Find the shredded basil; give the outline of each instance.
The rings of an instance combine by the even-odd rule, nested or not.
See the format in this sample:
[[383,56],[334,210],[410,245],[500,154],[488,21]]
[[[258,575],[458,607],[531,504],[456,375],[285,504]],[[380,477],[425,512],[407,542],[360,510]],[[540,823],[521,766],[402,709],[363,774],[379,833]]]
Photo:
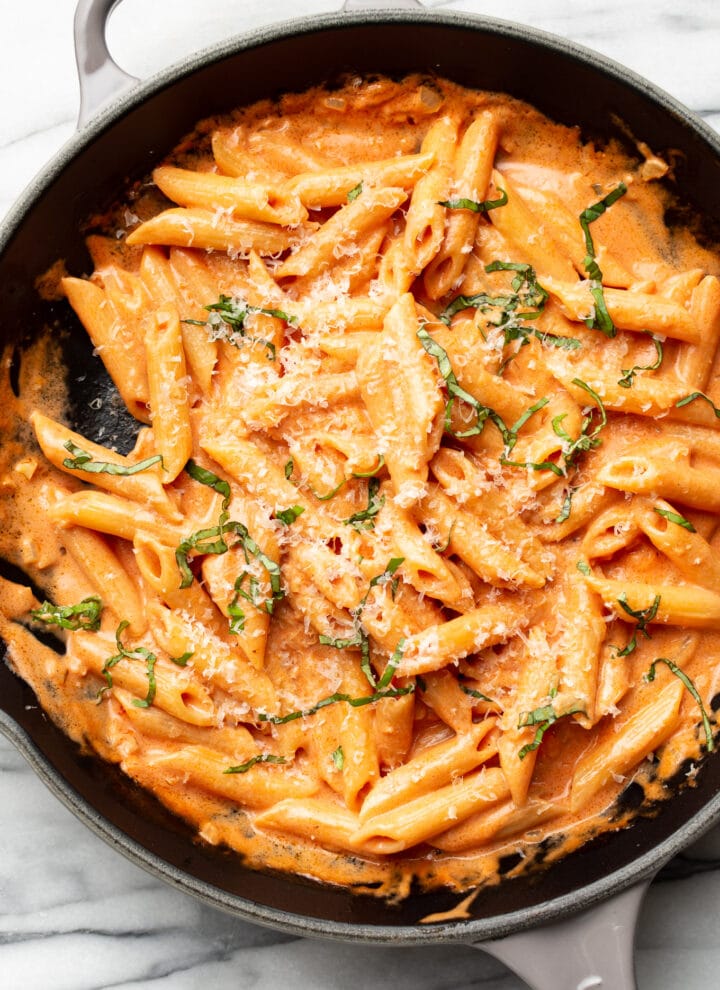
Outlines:
[[290,526],[305,510],[303,506],[297,505],[292,505],[286,509],[274,513],[274,517],[284,524],[286,526]]
[[553,706],[549,704],[538,708],[530,712],[521,714],[518,722],[518,729],[530,726],[537,726],[535,736],[531,742],[522,747],[518,753],[518,759],[523,760],[528,753],[537,750],[550,726],[560,719],[579,713],[584,713],[580,706],[574,706],[561,714],[556,713]]
[[[504,438],[508,431],[501,417],[493,410],[481,403],[459,385],[447,353],[442,346],[433,339],[423,326],[417,332],[417,336],[426,352],[435,358],[441,375],[444,379],[449,397],[445,407],[444,423],[445,431],[459,438],[467,437],[481,433],[485,423],[489,418],[497,426]],[[467,431],[453,434],[451,427],[452,408],[456,398],[465,402],[476,412],[476,424]]]
[[[488,326],[503,332],[503,347],[515,341],[520,341],[518,350],[529,343],[530,338],[534,337],[544,344],[570,350],[578,349],[582,345],[578,339],[550,334],[528,325],[528,321],[536,320],[541,314],[549,297],[547,292],[538,282],[534,269],[529,264],[496,260],[486,266],[485,272],[510,271],[515,273],[511,285],[512,292],[506,295],[491,296],[485,293],[468,296],[461,295],[455,298],[441,313],[439,319],[448,325],[456,313],[468,308],[478,309],[486,318]],[[517,354],[517,350],[501,364],[498,374],[502,374],[509,361]]]
[[336,770],[341,771],[343,770],[345,761],[344,752],[341,745],[335,749],[331,755],[331,758]]
[[652,682],[655,678],[657,664],[664,663],[676,677],[680,679],[700,708],[708,753],[715,750],[715,746],[710,721],[699,692],[690,677],[676,664],[668,658],[660,657],[654,660],[645,676],[645,681]]
[[599,218],[611,206],[627,192],[627,186],[621,181],[617,187],[601,200],[581,212],[579,220],[584,236],[587,255],[582,262],[590,280],[590,291],[595,304],[595,314],[585,321],[589,329],[597,329],[610,338],[616,335],[616,328],[607,309],[602,284],[602,273],[597,263],[594,243],[590,230],[590,224]]
[[218,301],[202,307],[210,313],[206,321],[187,319],[181,321],[187,324],[207,327],[213,340],[222,339],[236,347],[241,347],[246,342],[262,344],[268,351],[269,358],[274,359],[276,355],[275,347],[273,343],[262,338],[247,335],[245,321],[249,315],[260,314],[278,318],[290,325],[297,325],[296,318],[278,309],[252,306],[238,298],[220,294]]
[[97,631],[100,626],[100,618],[103,606],[101,599],[97,596],[90,596],[73,605],[56,605],[46,600],[39,608],[29,611],[32,617],[49,625],[55,625],[61,628],[72,631],[82,630]]
[[565,474],[577,466],[577,460],[581,453],[597,448],[601,443],[599,436],[600,432],[607,424],[607,415],[603,402],[595,391],[586,383],[578,378],[574,378],[571,383],[581,388],[589,394],[597,405],[600,416],[600,422],[592,430],[593,417],[591,413],[584,416],[579,436],[574,440],[562,427],[562,422],[566,414],[555,417],[552,422],[553,431],[565,444],[562,454],[565,467]]
[[294,460],[291,456],[286,463],[284,469],[284,473],[286,480],[290,480],[294,471]]
[[564,496],[560,512],[554,521],[559,524],[565,522],[570,517],[572,506],[572,501],[574,496],[578,489],[576,486],[569,486],[566,490]]
[[230,767],[223,771],[224,774],[241,774],[245,773],[258,764],[284,764],[288,762],[285,757],[269,754],[260,754],[251,758],[243,764]]
[[362,180],[347,193],[347,200],[349,204],[359,197],[363,190],[363,182]]
[[190,650],[192,651],[187,651],[181,655],[177,657],[170,657],[171,662],[181,667],[185,667],[187,663],[194,655],[194,650]]
[[655,596],[653,603],[645,609],[635,610],[630,607],[627,603],[627,595],[623,592],[617,600],[619,604],[626,613],[637,621],[637,623],[631,639],[623,650],[617,652],[617,656],[628,656],[637,648],[637,634],[640,633],[647,639],[651,638],[650,634],[647,629],[647,624],[655,618],[660,604],[661,599],[660,595]]
[[698,532],[691,522],[681,515],[670,510],[666,510],[659,507],[655,506],[654,511],[659,515],[680,526],[690,532],[694,533]]
[[452,538],[453,531],[457,521],[455,518],[450,525],[446,539],[441,545],[441,543],[433,544],[433,548],[435,552],[441,555],[449,549]]
[[591,569],[586,561],[581,560],[576,563],[577,571],[580,571],[583,575],[587,576],[591,576]]
[[468,210],[477,213],[485,213],[489,211],[506,205],[508,201],[508,196],[505,190],[499,188],[500,198],[493,200],[477,201],[467,198],[459,198],[443,201],[439,201],[438,205],[454,210]]
[[327,493],[323,495],[319,494],[315,489],[309,488],[314,497],[321,501],[326,501],[332,499],[344,486],[347,482],[347,479],[343,478],[337,486]]
[[700,391],[696,391],[675,402],[676,408],[681,408],[693,401],[700,398],[707,402],[711,407],[716,418],[720,419],[720,410],[706,394]]
[[274,716],[263,713],[258,713],[258,720],[276,725],[311,716],[315,714],[322,709],[336,703],[346,703],[354,707],[361,707],[385,699],[390,699],[405,696],[414,692],[415,684],[409,684],[404,687],[376,691],[371,695],[360,697],[355,697],[339,692],[322,699],[310,708],[295,711],[283,716]]
[[[371,579],[367,591],[356,607],[351,610],[351,616],[356,628],[355,636],[343,639],[319,635],[319,642],[323,645],[327,645],[339,649],[358,647],[361,651],[361,669],[373,690],[378,687],[370,662],[370,645],[368,636],[362,625],[362,613],[372,588],[391,583],[391,595],[394,600],[398,579],[394,575],[400,565],[404,562],[404,558],[391,558],[385,570]],[[402,640],[395,652],[401,648]],[[399,662],[401,655],[396,659]]]
[[651,335],[656,349],[656,359],[654,362],[644,366],[636,365],[629,369],[621,369],[622,373],[622,377],[618,381],[618,385],[625,388],[631,388],[638,371],[653,371],[659,369],[662,363],[664,354],[662,341],[654,335]]
[[405,639],[400,639],[392,655],[389,659],[382,676],[377,683],[377,688],[380,692],[387,687],[390,683],[398,666],[402,660],[405,642]]
[[379,456],[377,465],[369,472],[352,472],[352,476],[358,478],[370,478],[376,476],[381,471],[385,464],[385,460],[384,455],[380,454]]
[[355,513],[343,521],[345,525],[349,525],[358,531],[374,529],[375,523],[375,518],[385,503],[385,496],[378,497],[380,482],[376,477],[370,477],[368,485],[368,504],[366,509]]
[[478,700],[484,701],[491,704],[497,704],[494,700],[481,692],[468,686],[462,682],[459,682],[459,686],[462,692],[471,697]]
[[162,455],[155,455],[129,466],[109,462],[95,461],[92,455],[68,440],[63,446],[73,457],[63,459],[62,465],[67,469],[97,474],[102,473],[117,476],[131,476],[146,470],[158,462],[162,465]]
[[181,574],[181,589],[189,587],[195,578],[189,564],[189,558],[191,554],[199,555],[222,554],[228,551],[229,546],[225,536],[232,535],[237,536],[237,542],[242,548],[247,563],[250,557],[255,557],[266,570],[270,580],[272,595],[264,604],[265,610],[272,614],[274,602],[284,596],[281,586],[281,574],[279,564],[266,555],[250,535],[245,525],[235,520],[229,520],[227,510],[231,493],[229,483],[190,460],[186,466],[187,472],[196,480],[212,488],[223,496],[222,511],[217,525],[197,531],[180,542],[175,552],[176,561]]
[[211,488],[219,494],[223,496],[222,509],[224,510],[228,508],[231,496],[231,490],[229,482],[220,478],[215,474],[197,464],[193,459],[189,459],[185,467],[185,471],[195,480]]
[[98,702],[105,693],[112,688],[113,684],[111,669],[124,659],[144,659],[146,663],[146,669],[148,680],[148,690],[145,699],[133,699],[132,704],[139,708],[147,708],[151,706],[154,700],[157,688],[155,675],[156,655],[144,647],[137,647],[132,650],[126,649],[121,640],[122,634],[129,625],[129,620],[122,620],[117,628],[115,636],[118,653],[106,660],[101,671],[106,681],[106,686],[102,688],[98,694]]

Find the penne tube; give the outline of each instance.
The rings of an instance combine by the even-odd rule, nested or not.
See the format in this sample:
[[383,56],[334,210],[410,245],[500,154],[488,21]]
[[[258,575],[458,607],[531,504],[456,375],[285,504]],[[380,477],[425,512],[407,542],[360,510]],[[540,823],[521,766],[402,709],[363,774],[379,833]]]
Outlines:
[[423,795],[364,821],[352,837],[352,842],[360,844],[377,853],[391,854],[429,840],[438,833],[446,830],[449,824],[462,821],[481,809],[496,804],[508,795],[509,790],[502,769],[484,767],[436,790],[432,795]]
[[[706,589],[692,585],[651,584],[633,581],[603,578],[591,573],[583,578],[591,588],[600,595],[606,605],[621,619],[632,621],[630,614],[623,608],[621,600],[635,612],[653,612],[646,621],[672,625],[678,625],[693,628],[720,629],[720,595]],[[653,606],[657,600],[657,610]]]
[[103,606],[112,610],[118,621],[127,620],[130,634],[141,636],[147,629],[147,618],[144,611],[144,604],[133,575],[129,574],[119,558],[102,536],[80,526],[71,526],[62,531],[61,540],[71,557],[77,562],[103,602]]
[[198,726],[179,719],[155,706],[144,708],[135,706],[133,694],[115,685],[113,691],[113,698],[122,708],[124,715],[138,733],[155,740],[160,740],[165,743],[207,747],[227,755],[231,764],[240,763],[249,759],[257,753],[257,745],[250,732],[242,726],[238,726],[218,728],[213,726]]
[[166,483],[172,482],[184,468],[193,451],[193,442],[190,409],[189,383],[178,315],[174,308],[167,307],[157,311],[154,319],[149,322],[145,339],[151,418],[157,449],[162,458],[163,478]]
[[670,502],[715,512],[720,511],[720,468],[699,468],[690,466],[685,458],[676,456],[684,453],[682,449],[667,447],[654,452],[654,457],[643,454],[624,455],[609,461],[598,472],[598,479],[601,483],[617,490],[650,496],[658,496]]
[[302,172],[288,181],[286,187],[287,193],[298,198],[304,205],[313,210],[330,207],[339,207],[347,203],[349,193],[362,183],[363,191],[367,188],[391,186],[411,189],[433,164],[433,153],[426,152],[414,155],[397,156],[389,159],[335,167],[327,167],[317,171]]
[[442,116],[432,123],[423,140],[421,152],[433,155],[433,164],[415,186],[407,213],[403,244],[406,270],[415,275],[420,274],[436,255],[442,244],[445,229],[446,209],[440,202],[448,198],[458,129],[457,122],[449,116]]
[[179,527],[164,520],[158,515],[124,498],[106,493],[94,491],[80,491],[61,497],[48,508],[49,517],[62,525],[77,525],[132,541],[138,532],[156,535],[169,544],[177,544],[183,538]]
[[[209,692],[192,674],[192,670],[179,668],[163,658],[157,658],[153,672],[156,685],[156,691],[153,702],[157,707],[180,720],[196,726],[211,726],[216,722],[215,707]],[[113,686],[117,685],[131,694],[140,701],[147,696],[150,682],[145,657],[122,657],[112,668],[107,668],[107,663],[118,655],[117,642],[97,633],[82,633],[74,638],[70,654],[71,658],[103,681],[107,669]]]
[[543,825],[563,814],[565,810],[563,806],[545,801],[532,799],[524,806],[518,809],[511,800],[478,812],[459,825],[453,827],[433,838],[432,846],[447,853],[459,853],[472,850],[492,840],[505,839],[524,833],[529,841],[535,841]]
[[134,331],[133,327],[119,318],[104,290],[94,283],[83,279],[67,277],[62,279],[61,284],[67,298],[86,330],[130,413],[141,422],[148,422],[148,389],[143,342]]
[[354,839],[358,824],[357,817],[351,812],[325,799],[313,798],[288,798],[278,802],[255,816],[254,825],[261,830],[280,831],[319,843],[324,847],[341,852],[349,852],[356,854],[363,849]]
[[301,237],[302,225],[290,232],[273,224],[250,220],[235,219],[224,214],[196,207],[168,209],[135,228],[127,237],[127,245],[156,244],[186,248],[205,249],[233,252],[236,256],[247,255],[252,251],[265,255],[273,255],[286,250]]
[[440,489],[435,488],[426,495],[421,504],[422,515],[430,522],[436,532],[447,534],[449,552],[463,559],[481,579],[498,586],[515,585],[537,588],[542,588],[546,580],[545,574],[526,563],[489,532],[481,517],[477,516],[463,508]]
[[[68,474],[110,492],[147,505],[172,522],[178,522],[181,517],[176,507],[165,492],[161,479],[166,480],[161,464],[152,464],[136,473],[132,473],[139,460],[121,455],[111,449],[95,443],[45,416],[37,410],[30,415],[30,420],[43,453],[54,466]],[[102,464],[107,466],[108,470],[96,471],[97,467]],[[76,461],[79,465],[76,469],[69,465]]]
[[148,759],[148,765],[157,772],[162,772],[165,780],[177,783],[184,782],[206,792],[223,798],[237,805],[252,809],[265,809],[288,797],[311,797],[317,790],[317,783],[299,768],[259,763],[240,773],[227,773],[231,766],[226,756],[205,746],[185,746],[181,749],[155,755]]
[[351,249],[354,241],[377,226],[385,223],[407,198],[407,191],[400,187],[385,187],[377,189],[370,189],[339,210],[312,236],[280,265],[276,273],[278,277],[319,275]]
[[386,448],[383,452],[399,506],[408,506],[422,497],[427,476],[427,464],[439,445],[439,438],[435,425],[443,406],[433,361],[426,353],[417,337],[418,321],[413,296],[405,293],[387,314],[383,331],[360,357],[356,369],[360,392],[374,430],[382,437]]
[[[655,295],[606,287],[603,294],[609,314],[617,329],[638,332],[648,332],[693,344],[700,343],[701,332],[690,311],[674,302]],[[590,317],[594,303],[589,291],[589,283],[563,280],[555,276],[543,282],[544,287],[558,300],[571,319],[581,322]]]
[[495,190],[505,192],[508,200],[505,205],[489,212],[488,217],[493,226],[521,255],[521,260],[531,264],[544,287],[548,279],[571,283],[577,279],[572,262],[555,240],[553,228],[545,220],[545,215],[536,215],[525,202],[508,175],[494,170],[492,174],[492,182]]
[[307,211],[303,207],[298,196],[284,193],[283,189],[209,172],[199,172],[167,166],[161,166],[153,171],[153,181],[164,194],[172,201],[186,207],[198,207],[215,211],[228,211],[233,217],[282,225],[292,225],[307,220]]
[[468,732],[431,747],[414,756],[403,765],[387,774],[373,786],[363,803],[358,815],[360,823],[452,783],[456,778],[473,770],[486,758],[487,752],[479,747],[493,727],[495,720],[487,719],[475,726],[471,726]]
[[441,669],[472,653],[506,641],[527,624],[528,617],[516,613],[514,609],[501,605],[486,605],[437,626],[433,626],[413,635],[405,640],[398,669],[399,676],[413,676]]
[[677,724],[684,687],[679,680],[674,679],[658,691],[657,687],[646,685],[642,690],[648,692],[655,691],[655,696],[640,708],[614,733],[608,736],[576,765],[572,778],[570,801],[570,810],[576,812],[587,805],[595,794],[613,779],[626,774],[665,741]]
[[[456,155],[450,199],[467,199],[477,202],[486,200],[500,132],[499,124],[493,112],[485,111],[473,120],[465,132]],[[480,214],[470,209],[448,209],[443,240],[439,249],[423,273],[424,285],[429,298],[437,300],[456,287],[461,279],[467,258],[472,248],[480,221]]]

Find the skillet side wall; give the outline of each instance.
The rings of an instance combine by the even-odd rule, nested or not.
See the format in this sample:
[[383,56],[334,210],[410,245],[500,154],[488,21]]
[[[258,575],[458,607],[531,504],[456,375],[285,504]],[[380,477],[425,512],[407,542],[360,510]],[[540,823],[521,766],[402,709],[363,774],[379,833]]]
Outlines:
[[[199,119],[261,98],[308,87],[347,72],[380,72],[398,77],[412,71],[434,72],[468,86],[511,92],[562,123],[582,125],[584,136],[617,134],[611,114],[618,114],[636,135],[657,151],[680,149],[677,179],[683,196],[720,226],[720,160],[716,143],[701,136],[669,100],[666,108],[651,94],[589,64],[568,45],[553,49],[507,24],[498,33],[469,18],[345,18],[339,27],[326,17],[322,26],[235,52],[168,83],[95,136],[30,205],[0,260],[0,338],[3,343],[34,333],[57,318],[64,327],[77,326],[65,305],[43,304],[33,289],[34,279],[60,257],[75,275],[91,268],[79,231],[87,217],[118,199],[127,183],[147,174]],[[472,910],[476,921],[429,929],[416,926],[425,914],[450,909],[459,898],[447,893],[414,894],[397,907],[343,890],[247,871],[235,856],[197,845],[189,829],[116,770],[83,755],[33,706],[33,693],[0,663],[0,706],[31,738],[21,746],[53,789],[97,830],[132,858],[187,890],[256,921],[293,926],[281,913],[308,916],[310,928],[298,920],[294,930],[328,936],[382,940],[398,935],[409,942],[487,937],[566,913],[611,892],[610,874],[625,870],[617,886],[632,882],[632,861],[645,856],[701,811],[707,821],[717,802],[707,803],[720,789],[720,759],[711,760],[701,773],[699,787],[685,790],[667,804],[658,818],[644,819],[630,830],[600,839],[542,873],[499,885],[477,897]],[[87,411],[88,381],[71,398],[77,428],[92,435],[98,418]],[[65,350],[73,368],[93,366],[84,334],[71,336]],[[658,856],[668,856],[698,831],[691,824]],[[564,901],[556,911],[543,907],[557,897]],[[590,898],[581,889],[588,883],[597,885]],[[17,742],[22,734],[4,728]],[[103,386],[103,374],[96,372],[96,384]],[[127,433],[127,422],[114,427]]]

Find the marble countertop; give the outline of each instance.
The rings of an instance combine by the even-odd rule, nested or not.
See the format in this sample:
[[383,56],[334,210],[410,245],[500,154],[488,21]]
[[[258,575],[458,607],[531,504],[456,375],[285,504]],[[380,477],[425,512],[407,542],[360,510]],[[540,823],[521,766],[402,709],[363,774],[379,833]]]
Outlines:
[[[297,987],[392,990],[470,990],[518,990],[525,985],[500,964],[470,947],[380,948],[311,941],[265,930],[224,915],[159,882],[119,856],[85,828],[44,788],[10,744],[0,735],[0,987],[4,990],[200,990],[270,990],[291,983]],[[720,130],[720,5],[714,0],[603,0],[472,0],[425,0],[425,6],[505,17],[512,11],[517,20],[578,41],[629,65],[676,96]],[[28,181],[73,133],[78,101],[72,46],[73,0],[0,0],[0,216],[4,215]],[[697,990],[716,985],[720,966],[720,921],[716,910],[720,888],[720,831],[719,827],[681,857],[652,885],[641,913],[635,948],[639,990]],[[126,0],[113,17],[109,41],[117,59],[127,70],[143,77],[196,48],[261,25],[306,13],[335,11],[341,0]]]

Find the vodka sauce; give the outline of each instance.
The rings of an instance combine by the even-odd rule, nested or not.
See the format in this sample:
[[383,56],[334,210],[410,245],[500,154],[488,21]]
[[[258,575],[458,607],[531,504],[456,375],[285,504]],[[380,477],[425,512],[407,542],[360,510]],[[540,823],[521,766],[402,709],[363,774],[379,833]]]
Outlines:
[[204,122],[104,220],[106,235],[88,239],[95,270],[89,280],[67,276],[61,265],[43,281],[42,292],[66,294],[139,428],[135,450],[120,455],[98,429],[93,443],[72,427],[54,334],[42,334],[15,365],[5,353],[0,411],[0,555],[28,580],[0,579],[0,629],[12,668],[31,685],[44,709],[78,744],[120,767],[212,843],[229,845],[249,863],[402,898],[413,881],[471,891],[500,881],[500,860],[517,853],[511,876],[538,861],[550,863],[601,832],[627,826],[632,816],[618,799],[631,783],[642,785],[649,803],[664,799],[678,771],[692,781],[705,752],[714,748],[714,699],[720,690],[720,394],[714,373],[720,322],[720,260],[686,229],[665,226],[667,164],[645,147],[595,146],[508,96],[462,89],[440,79],[350,80],[341,88],[288,96]]

